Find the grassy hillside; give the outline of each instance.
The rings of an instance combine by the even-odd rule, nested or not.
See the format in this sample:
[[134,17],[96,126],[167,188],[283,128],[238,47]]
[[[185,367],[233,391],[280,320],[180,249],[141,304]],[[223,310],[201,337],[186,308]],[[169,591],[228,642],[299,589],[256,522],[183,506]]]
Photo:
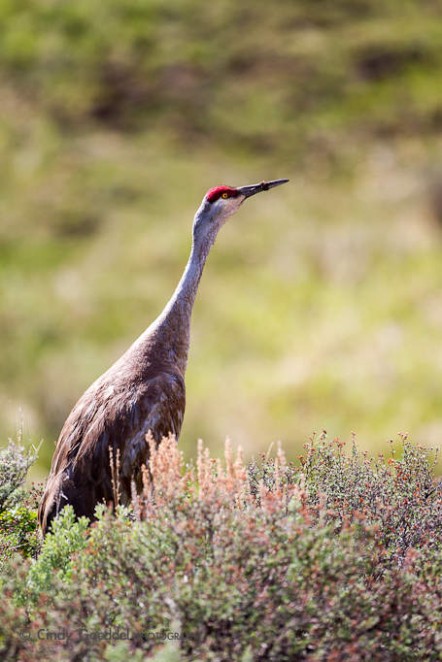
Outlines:
[[188,407],[181,445],[188,450],[200,435],[215,449],[228,435],[254,453],[280,437],[294,453],[315,429],[346,437],[355,430],[363,446],[378,444],[407,430],[420,442],[438,444],[442,434],[441,349],[440,189],[442,24],[440,2],[280,1],[276,6],[261,2],[223,0],[213,5],[197,0],[161,2],[29,2],[1,2],[0,79],[2,114],[0,125],[0,432],[4,438],[23,426],[24,438],[45,439],[41,462],[48,462],[60,424],[82,390],[120,354],[162,308],[174,287],[188,254],[191,218],[205,190],[216,183],[247,183],[266,178],[290,176],[291,186],[250,201],[221,233],[207,266],[195,310],[188,376]]

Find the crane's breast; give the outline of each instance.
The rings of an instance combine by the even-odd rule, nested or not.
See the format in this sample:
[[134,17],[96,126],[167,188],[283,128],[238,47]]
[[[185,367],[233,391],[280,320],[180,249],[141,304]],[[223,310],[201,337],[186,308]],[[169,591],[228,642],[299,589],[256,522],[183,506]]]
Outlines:
[[146,462],[148,455],[148,447],[145,436],[150,433],[158,444],[162,438],[172,434],[178,439],[183,422],[185,407],[185,387],[183,378],[177,374],[162,373],[147,383],[138,391],[137,396],[130,403],[126,414],[130,420],[130,431],[120,448],[122,452],[121,470],[123,475],[127,477],[137,472],[141,464]]

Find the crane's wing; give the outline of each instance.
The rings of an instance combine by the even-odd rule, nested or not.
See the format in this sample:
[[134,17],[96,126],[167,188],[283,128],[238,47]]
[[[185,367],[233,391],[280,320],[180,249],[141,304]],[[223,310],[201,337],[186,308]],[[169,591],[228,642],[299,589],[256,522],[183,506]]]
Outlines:
[[39,511],[39,519],[44,532],[50,522],[64,505],[71,504],[78,516],[85,515],[92,519],[96,503],[113,501],[112,476],[110,461],[110,449],[114,459],[119,458],[119,477],[122,503],[130,501],[131,480],[135,480],[138,490],[141,486],[140,466],[148,461],[149,449],[145,438],[149,430],[158,444],[162,438],[171,434],[178,438],[182,424],[185,406],[185,389],[183,377],[177,372],[163,372],[147,380],[129,382],[106,373],[85,392],[73,409],[62,428],[57,444],[44,496]]

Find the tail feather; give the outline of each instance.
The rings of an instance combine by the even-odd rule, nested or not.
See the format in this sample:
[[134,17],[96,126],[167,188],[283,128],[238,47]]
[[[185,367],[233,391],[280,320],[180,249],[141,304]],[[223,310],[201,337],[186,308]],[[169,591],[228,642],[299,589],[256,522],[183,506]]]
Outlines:
[[95,484],[84,484],[78,477],[76,482],[65,471],[57,475],[49,477],[45,491],[38,510],[38,520],[44,537],[49,532],[51,524],[65,506],[71,505],[77,517],[87,516],[91,521],[95,519],[94,513],[97,503],[108,503],[113,501],[112,485],[110,479],[106,481],[101,481]]

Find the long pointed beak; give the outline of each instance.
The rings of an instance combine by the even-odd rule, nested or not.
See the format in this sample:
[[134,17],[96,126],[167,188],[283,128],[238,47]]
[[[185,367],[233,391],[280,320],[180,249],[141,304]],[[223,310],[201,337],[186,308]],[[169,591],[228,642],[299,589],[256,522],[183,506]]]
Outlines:
[[258,184],[250,185],[239,187],[237,189],[241,194],[247,198],[252,196],[260,192],[265,191],[288,182],[288,179],[276,179],[278,180],[267,181],[269,182],[264,181]]

